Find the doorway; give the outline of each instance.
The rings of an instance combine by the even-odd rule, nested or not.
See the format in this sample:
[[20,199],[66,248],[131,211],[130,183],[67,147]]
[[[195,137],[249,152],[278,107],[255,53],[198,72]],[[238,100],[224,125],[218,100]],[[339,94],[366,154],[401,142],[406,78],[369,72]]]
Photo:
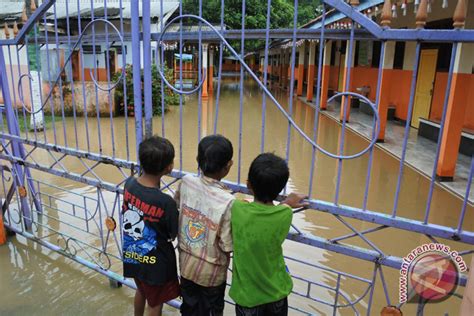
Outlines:
[[411,126],[415,128],[419,128],[419,119],[423,118],[427,119],[429,117],[432,98],[437,65],[438,49],[423,49],[421,53],[418,72],[416,88]]

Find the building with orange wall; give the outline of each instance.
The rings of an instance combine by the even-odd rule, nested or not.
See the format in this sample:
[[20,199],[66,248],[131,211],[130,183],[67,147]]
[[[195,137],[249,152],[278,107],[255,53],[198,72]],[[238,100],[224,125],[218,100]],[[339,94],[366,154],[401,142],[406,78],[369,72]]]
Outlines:
[[[326,40],[323,49],[321,92],[321,100],[315,100],[319,60],[320,44],[318,40],[301,40],[296,42],[295,75],[295,95],[301,96],[325,109],[327,105],[327,98],[337,92],[346,91],[346,76],[350,65],[351,71],[348,91],[365,94],[374,103],[378,85],[378,74],[381,57],[383,66],[378,109],[381,120],[381,130],[377,140],[384,142],[385,138],[385,129],[388,112],[392,113],[395,119],[404,124],[407,120],[416,49],[416,42],[403,42],[387,41],[385,48],[385,55],[381,56],[381,41],[364,40],[355,40],[352,58],[348,58],[349,50],[349,41],[341,40]],[[447,106],[447,113],[442,139],[437,175],[442,180],[452,180],[459,152],[470,156],[474,154],[474,44],[460,43],[455,62],[451,86],[447,87],[447,83],[452,47],[452,43],[422,43],[418,68],[416,89],[410,126],[421,136],[437,140],[444,102],[447,89],[451,90]],[[390,2],[388,27],[399,29],[422,27],[426,29],[453,29],[453,17],[457,9],[465,12],[465,24],[459,28],[474,29],[474,3],[470,1],[427,1],[425,21],[417,22],[415,11],[415,1],[398,1],[366,0],[353,7],[378,24],[382,24],[384,2]],[[272,47],[273,54],[269,57],[269,66],[283,68],[280,74],[272,73],[285,89],[290,86],[290,64],[288,56],[291,56],[292,41],[286,41]],[[352,22],[341,13],[330,9],[325,16],[325,29],[350,29]],[[303,28],[316,29],[321,28],[321,16],[303,26]],[[345,118],[341,110],[340,120],[350,120],[350,107]]]

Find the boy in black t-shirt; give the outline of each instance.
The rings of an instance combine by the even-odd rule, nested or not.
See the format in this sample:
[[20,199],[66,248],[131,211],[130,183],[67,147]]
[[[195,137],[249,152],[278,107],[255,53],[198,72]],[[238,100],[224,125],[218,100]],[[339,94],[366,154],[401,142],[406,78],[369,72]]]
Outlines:
[[175,201],[169,196],[159,191],[161,177],[171,172],[173,167],[174,153],[174,147],[168,140],[157,136],[153,136],[143,141],[139,147],[139,159],[143,174],[137,178],[131,177],[126,181],[124,191],[124,202],[122,208],[123,254],[123,261],[124,277],[134,278],[137,288],[134,301],[135,315],[144,315],[145,303],[148,302],[150,315],[161,315],[162,304],[179,296],[179,285],[177,275],[176,255],[171,241],[176,238],[178,226],[178,213]]

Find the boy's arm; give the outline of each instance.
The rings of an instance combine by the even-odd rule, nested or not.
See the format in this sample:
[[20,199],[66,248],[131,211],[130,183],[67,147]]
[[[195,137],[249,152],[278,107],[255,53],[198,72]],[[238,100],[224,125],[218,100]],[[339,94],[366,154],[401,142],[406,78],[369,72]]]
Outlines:
[[181,186],[182,182],[181,181],[178,185],[178,187],[175,193],[174,198],[175,201],[178,208],[179,208],[180,204],[180,196]]
[[170,201],[167,206],[166,212],[167,216],[166,218],[167,222],[166,223],[169,234],[170,241],[174,240],[177,236],[178,232],[179,219],[179,215],[175,201],[171,200]]
[[309,203],[307,202],[302,201],[307,198],[307,196],[303,194],[297,193],[290,193],[286,198],[285,200],[280,203],[280,204],[284,204],[287,205],[292,208],[296,208],[305,207],[309,206]]
[[221,220],[220,227],[219,232],[218,230],[219,242],[219,246],[224,252],[228,252],[228,253],[233,251],[233,246],[231,228],[231,211],[233,203],[233,199],[228,205]]

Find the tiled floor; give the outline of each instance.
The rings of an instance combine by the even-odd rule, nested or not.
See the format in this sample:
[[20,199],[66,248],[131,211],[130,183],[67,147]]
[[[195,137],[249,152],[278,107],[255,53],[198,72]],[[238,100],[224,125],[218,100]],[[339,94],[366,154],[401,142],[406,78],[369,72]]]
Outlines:
[[[410,128],[407,148],[405,162],[431,179],[433,169],[437,143],[417,135],[417,129]],[[375,144],[380,148],[385,150],[399,159],[402,154],[402,148],[405,131],[405,125],[397,121],[387,121],[385,142]],[[454,180],[451,182],[437,182],[443,187],[461,197],[465,197],[467,182],[472,158],[465,155],[459,154]],[[361,112],[357,109],[351,109],[350,121],[346,126],[355,132],[366,138],[371,138],[372,130],[373,117]],[[322,114],[332,118],[339,122],[339,118],[340,104],[334,102],[328,106],[328,110],[321,112]],[[472,188],[469,195],[469,202],[474,204],[474,188]],[[306,103],[306,97],[299,98]],[[309,105],[314,106],[314,104]]]

